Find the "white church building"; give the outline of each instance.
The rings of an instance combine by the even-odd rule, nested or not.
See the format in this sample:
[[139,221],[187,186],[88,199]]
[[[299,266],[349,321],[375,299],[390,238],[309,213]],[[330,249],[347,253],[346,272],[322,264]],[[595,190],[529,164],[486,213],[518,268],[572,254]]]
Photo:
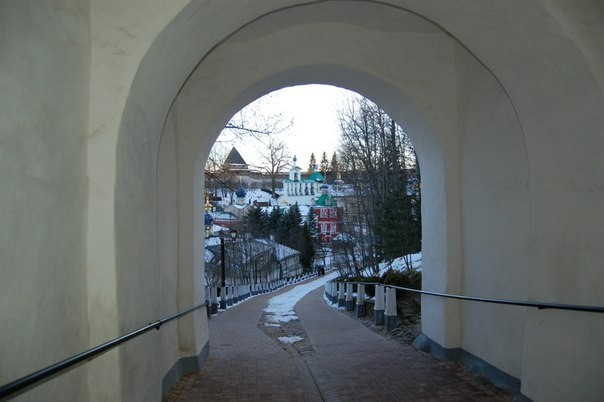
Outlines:
[[325,177],[319,172],[316,165],[314,171],[308,177],[303,179],[301,169],[297,164],[297,157],[294,155],[293,160],[292,167],[289,172],[289,178],[283,181],[283,198],[280,203],[288,205],[293,205],[297,203],[300,205],[315,205],[316,201],[321,195],[321,187],[326,181]]

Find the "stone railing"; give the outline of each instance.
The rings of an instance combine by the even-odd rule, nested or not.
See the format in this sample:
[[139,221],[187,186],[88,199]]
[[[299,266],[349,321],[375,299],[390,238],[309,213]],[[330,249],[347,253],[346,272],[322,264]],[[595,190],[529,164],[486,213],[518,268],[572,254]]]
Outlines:
[[293,277],[267,282],[256,284],[244,284],[228,285],[224,287],[216,286],[206,286],[205,291],[208,313],[208,317],[218,314],[219,310],[225,310],[242,302],[250,297],[279,290],[285,286],[292,285],[306,280],[317,275],[315,273],[308,273]]
[[375,288],[375,295],[373,302],[374,324],[378,326],[385,326],[386,330],[390,331],[394,329],[398,326],[398,321],[396,295],[396,288],[375,283],[334,282],[325,283],[325,297],[333,304],[348,311],[356,311],[357,317],[365,317],[367,313],[367,308],[366,287],[370,286]]

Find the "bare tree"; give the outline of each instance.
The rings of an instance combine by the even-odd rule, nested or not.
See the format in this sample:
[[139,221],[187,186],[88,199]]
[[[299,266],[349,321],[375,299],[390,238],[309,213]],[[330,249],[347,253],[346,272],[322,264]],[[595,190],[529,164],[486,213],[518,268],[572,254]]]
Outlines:
[[341,168],[346,169],[348,178],[356,192],[354,207],[356,214],[357,234],[363,263],[377,270],[377,264],[382,258],[389,259],[418,251],[421,239],[419,207],[419,191],[409,192],[410,172],[414,171],[419,181],[419,171],[416,157],[408,137],[403,130],[380,108],[365,98],[351,98],[345,107],[340,109],[339,116],[341,132],[339,155]]
[[238,139],[253,138],[264,141],[267,136],[284,133],[293,126],[293,119],[286,120],[282,113],[267,113],[267,110],[275,109],[268,107],[274,95],[269,94],[251,103],[236,113],[226,125],[219,138],[219,139],[230,141],[234,138]]
[[262,168],[271,178],[271,189],[274,196],[275,193],[277,175],[289,166],[288,159],[288,150],[285,143],[273,137],[270,137],[269,141],[265,143],[265,150],[260,152],[261,157],[266,164]]
[[[269,94],[248,105],[235,114],[226,125],[212,148],[205,167],[206,187],[215,196],[227,197],[229,193],[233,195],[234,190],[238,185],[236,175],[224,169],[224,162],[234,142],[240,143],[248,139],[253,139],[266,147],[266,143],[270,144],[270,137],[286,132],[293,124],[293,119],[286,120],[280,112],[269,112],[276,110],[269,105],[274,96]],[[273,193],[275,185],[273,176]],[[260,167],[264,171],[268,170]],[[269,166],[268,171],[272,170]]]
[[224,144],[220,143],[215,143],[210,152],[205,168],[205,188],[215,197],[227,197],[227,192],[234,191],[233,188],[237,185],[236,180],[233,174],[224,169],[224,163],[228,154],[228,150]]

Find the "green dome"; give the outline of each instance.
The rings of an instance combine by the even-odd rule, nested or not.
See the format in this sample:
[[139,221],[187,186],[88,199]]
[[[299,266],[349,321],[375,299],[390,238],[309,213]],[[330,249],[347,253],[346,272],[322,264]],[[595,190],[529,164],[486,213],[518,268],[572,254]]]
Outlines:
[[320,172],[316,171],[315,171],[305,180],[307,180],[315,182],[325,182],[325,178]]

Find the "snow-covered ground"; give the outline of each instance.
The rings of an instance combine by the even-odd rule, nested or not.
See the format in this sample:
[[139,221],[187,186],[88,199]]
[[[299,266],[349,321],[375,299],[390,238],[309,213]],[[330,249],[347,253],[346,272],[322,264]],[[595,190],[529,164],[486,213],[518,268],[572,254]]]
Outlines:
[[[280,323],[285,323],[297,319],[294,309],[297,302],[310,292],[325,285],[329,281],[334,279],[339,275],[337,271],[333,271],[312,281],[303,284],[297,285],[290,290],[270,299],[267,306],[264,311],[267,313],[265,325],[273,327],[280,326]],[[403,270],[407,268],[402,257],[395,260],[390,264],[384,263],[380,264],[380,274],[387,271],[388,269]],[[421,253],[412,255],[412,259],[414,268],[421,269]],[[288,343],[292,344],[304,338],[297,337],[280,337],[279,340],[284,343]]]
[[[403,271],[407,269],[406,265],[402,256],[398,258],[393,260],[391,264],[384,262],[379,264],[380,272],[379,274],[380,276],[390,269],[397,271]],[[412,267],[416,270],[421,271],[422,267],[422,252],[411,255]]]
[[284,337],[278,337],[278,340],[282,342],[283,343],[293,344],[294,343],[303,340],[304,338],[297,336],[288,336]]
[[264,310],[267,314],[267,318],[268,324],[272,326],[277,325],[281,322],[285,323],[298,318],[295,314],[294,307],[298,301],[311,291],[323,286],[327,282],[338,277],[338,272],[332,272],[307,283],[298,285],[286,292],[274,297],[269,300],[267,308]]

